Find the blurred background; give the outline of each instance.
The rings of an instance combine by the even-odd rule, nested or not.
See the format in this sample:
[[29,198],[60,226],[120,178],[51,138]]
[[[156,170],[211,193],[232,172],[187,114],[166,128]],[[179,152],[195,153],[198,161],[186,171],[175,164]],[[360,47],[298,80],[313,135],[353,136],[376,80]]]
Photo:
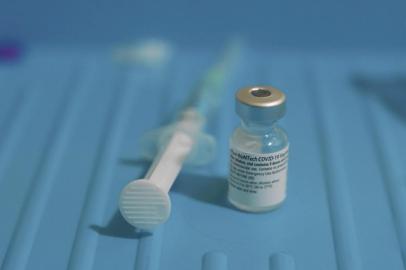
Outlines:
[[[107,1],[3,0],[0,4],[0,270],[44,269],[229,270],[309,270],[406,270],[406,0],[222,1],[148,1],[126,0]],[[287,93],[288,114],[281,122],[290,138],[288,198],[281,209],[270,213],[256,215],[237,211],[226,201],[228,166],[228,139],[239,120],[234,111],[234,92],[247,85],[272,85]],[[204,130],[216,141],[214,158],[209,164],[184,167],[171,191],[172,211],[170,219],[155,232],[148,234],[138,232],[125,221],[118,210],[119,193],[130,181],[144,176],[159,145],[156,135],[145,138],[149,131],[168,125],[191,100],[207,115]]]
[[18,1],[3,1],[0,11],[0,32],[3,38],[8,37],[17,39],[23,42],[33,42],[59,44],[76,44],[80,43],[105,44],[133,41],[134,39],[158,37],[174,42],[180,46],[213,47],[225,41],[228,37],[237,35],[249,40],[253,46],[299,49],[357,49],[361,50],[372,49],[402,50],[406,44],[405,2],[401,0],[382,1],[378,0],[336,1],[332,0],[298,1],[293,0],[283,1],[210,1],[132,1],[128,0],[110,1],[53,1],[49,0],[31,1],[16,0]]

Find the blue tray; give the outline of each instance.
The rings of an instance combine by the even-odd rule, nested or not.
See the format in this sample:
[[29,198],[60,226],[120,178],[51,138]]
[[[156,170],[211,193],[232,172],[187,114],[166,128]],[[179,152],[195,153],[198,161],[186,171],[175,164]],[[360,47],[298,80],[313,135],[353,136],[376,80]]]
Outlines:
[[[185,168],[171,191],[173,210],[169,222],[152,234],[138,234],[122,218],[117,210],[119,192],[130,180],[142,177],[149,164],[140,159],[137,142],[142,134],[167,122],[185,100],[196,82],[216,59],[216,53],[209,51],[178,51],[167,65],[154,69],[113,62],[109,50],[63,49],[37,47],[31,49],[17,63],[0,63],[0,270],[55,269],[218,270],[290,270],[294,269],[315,270],[337,269],[400,270],[406,268],[406,117],[401,110],[392,110],[391,104],[406,104],[406,97],[393,98],[392,89],[405,87],[395,76],[406,78],[406,54],[304,53],[245,50],[231,77],[227,79],[227,90],[218,113],[208,124],[208,130],[218,140],[218,152],[214,163],[201,168]],[[271,84],[285,91],[288,97],[288,114],[282,124],[288,132],[291,142],[287,201],[279,210],[263,214],[249,214],[233,209],[225,200],[228,163],[228,138],[238,120],[234,112],[234,91],[244,85]]]

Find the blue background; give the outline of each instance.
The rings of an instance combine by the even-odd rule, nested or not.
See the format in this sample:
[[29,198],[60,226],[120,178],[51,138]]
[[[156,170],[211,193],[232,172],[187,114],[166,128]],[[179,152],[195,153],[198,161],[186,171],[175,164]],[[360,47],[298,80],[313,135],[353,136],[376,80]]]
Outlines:
[[0,9],[0,34],[17,38],[26,41],[61,43],[110,43],[128,41],[144,37],[159,37],[173,41],[182,46],[214,47],[233,35],[239,35],[250,41],[253,46],[304,49],[403,49],[406,44],[406,21],[405,16],[406,2],[402,0],[390,0],[386,1],[374,0],[324,0],[302,1],[286,0],[252,1],[188,1],[184,0],[164,1],[132,1],[128,0],[106,1],[82,1],[78,0],[64,1],[41,0],[37,1],[16,0],[14,1],[2,1]]

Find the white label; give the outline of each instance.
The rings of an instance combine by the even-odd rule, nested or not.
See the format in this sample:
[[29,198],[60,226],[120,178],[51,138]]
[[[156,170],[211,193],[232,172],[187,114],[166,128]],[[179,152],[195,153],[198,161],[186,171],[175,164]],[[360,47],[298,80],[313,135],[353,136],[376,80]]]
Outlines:
[[249,209],[251,207],[270,207],[284,201],[286,194],[286,188],[288,161],[288,146],[283,149],[276,152],[264,154],[243,152],[236,149],[230,149],[230,164],[229,187],[229,197],[231,201]]

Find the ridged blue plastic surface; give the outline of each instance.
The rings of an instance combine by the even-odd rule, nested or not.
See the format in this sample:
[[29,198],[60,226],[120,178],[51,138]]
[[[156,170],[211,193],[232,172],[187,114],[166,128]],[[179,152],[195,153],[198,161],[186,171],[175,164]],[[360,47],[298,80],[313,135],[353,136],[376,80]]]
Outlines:
[[[227,79],[226,92],[216,117],[209,119],[207,131],[215,136],[218,142],[218,151],[214,162],[204,167],[184,169],[171,191],[172,213],[170,220],[153,234],[136,233],[117,212],[119,192],[130,180],[142,177],[149,164],[140,159],[137,142],[142,134],[167,122],[181,106],[207,68],[216,61],[216,52],[178,50],[168,64],[156,69],[120,64],[113,61],[109,50],[92,51],[87,50],[32,48],[17,63],[0,63],[0,270],[51,269],[83,270],[87,269],[186,270],[295,270],[362,270],[406,270],[406,116],[392,111],[385,95],[395,75],[406,78],[406,54],[303,53],[244,50],[231,76]],[[288,198],[282,208],[265,214],[251,214],[234,210],[226,201],[226,180],[228,168],[228,138],[238,120],[234,111],[234,90],[251,84],[270,84],[285,91],[288,98],[288,113],[283,122],[290,139]],[[377,87],[372,87],[377,79],[381,82]]]

